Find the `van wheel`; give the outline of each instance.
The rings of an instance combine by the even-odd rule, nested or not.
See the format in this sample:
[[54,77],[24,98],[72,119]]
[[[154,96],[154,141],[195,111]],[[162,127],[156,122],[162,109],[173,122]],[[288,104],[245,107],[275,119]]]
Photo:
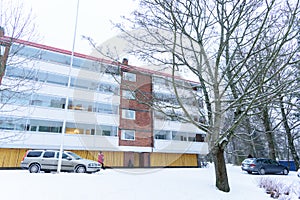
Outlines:
[[263,168],[262,167],[259,171],[260,176],[261,175],[265,175],[265,169]]
[[40,171],[40,165],[38,163],[34,163],[30,165],[29,168],[29,172],[32,173],[39,173]]
[[283,173],[284,175],[288,175],[288,170],[287,169],[283,169]]
[[76,167],[75,170],[76,173],[85,173],[86,171],[86,170],[85,166],[81,165],[80,165]]

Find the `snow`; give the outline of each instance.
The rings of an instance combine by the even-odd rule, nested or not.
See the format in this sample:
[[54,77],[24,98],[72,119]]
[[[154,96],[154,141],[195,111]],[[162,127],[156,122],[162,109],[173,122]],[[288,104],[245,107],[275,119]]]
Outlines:
[[240,167],[229,165],[227,166],[229,181],[231,190],[228,194],[215,189],[215,181],[214,168],[212,164],[207,168],[161,168],[139,169],[135,168],[129,169],[108,169],[92,174],[58,173],[47,173],[31,174],[26,170],[0,170],[0,175],[1,179],[0,183],[1,199],[18,200],[40,199],[47,200],[64,200],[68,199],[77,200],[96,200],[100,199],[111,200],[116,200],[120,199],[125,200],[151,200],[171,199],[190,200],[198,199],[221,200],[262,200],[271,199],[269,195],[264,192],[264,189],[258,187],[258,182],[261,177],[270,177],[291,183],[300,181],[295,172],[290,172],[288,176],[278,175],[250,175],[241,171]]

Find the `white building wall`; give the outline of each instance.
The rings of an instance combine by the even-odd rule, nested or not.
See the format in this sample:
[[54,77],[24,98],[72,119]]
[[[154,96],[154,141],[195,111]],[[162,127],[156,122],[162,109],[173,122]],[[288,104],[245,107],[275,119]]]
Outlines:
[[[154,140],[154,147],[119,146],[119,138],[111,136],[85,135],[76,134],[64,134],[64,149],[92,150],[117,151],[152,152],[179,153],[189,153],[204,154],[208,153],[207,143],[199,142],[168,140]],[[6,105],[5,109],[13,111],[6,114],[22,117],[28,117],[36,119],[73,122],[91,124],[99,124],[115,126],[119,126],[120,122],[120,118],[119,114],[106,114],[55,108],[34,106],[25,108]],[[56,133],[42,133],[29,131],[24,132],[0,131],[2,137],[16,138],[7,142],[2,141],[1,148],[59,148],[62,134]],[[99,93],[92,91],[75,88],[69,88],[66,86],[47,83],[39,83],[35,86],[39,87],[36,93],[58,96],[65,98],[70,98],[74,99],[107,103],[107,104],[120,105],[120,96],[118,95]],[[112,77],[110,74],[94,72],[76,68],[70,70],[70,66],[62,64],[44,61],[34,61],[24,66],[24,67],[61,74],[66,76],[70,75],[74,77],[114,84],[119,84],[121,77],[117,76]],[[154,119],[154,130],[164,130],[188,132],[194,134],[199,133],[199,129],[195,126],[191,124],[181,123],[174,121],[165,121]],[[173,92],[169,88],[162,89],[161,85],[153,84],[154,91],[167,92]],[[180,90],[181,94],[186,95],[185,90]],[[192,106],[189,111],[193,111]]]

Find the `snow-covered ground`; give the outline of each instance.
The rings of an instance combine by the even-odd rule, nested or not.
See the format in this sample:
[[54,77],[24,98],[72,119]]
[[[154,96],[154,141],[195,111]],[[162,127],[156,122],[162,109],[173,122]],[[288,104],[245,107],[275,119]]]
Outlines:
[[[7,200],[30,200],[34,199],[49,200],[97,200],[101,199],[110,200],[177,200],[193,200],[198,199],[221,200],[262,200],[271,199],[262,188],[257,187],[261,175],[250,175],[241,171],[240,167],[228,165],[228,174],[231,190],[229,193],[220,192],[215,187],[215,180],[214,169],[211,165],[207,168],[179,168],[157,169],[106,169],[94,174],[56,173],[49,173],[31,174],[26,170],[0,170],[0,199]],[[289,176],[277,175],[266,175],[262,177],[270,177],[288,183],[300,184],[300,179],[296,176],[296,172],[290,172]]]

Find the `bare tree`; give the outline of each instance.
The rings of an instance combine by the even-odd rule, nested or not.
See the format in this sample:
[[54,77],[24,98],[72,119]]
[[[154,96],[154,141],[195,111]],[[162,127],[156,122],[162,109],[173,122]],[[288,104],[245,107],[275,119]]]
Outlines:
[[[295,51],[289,54],[284,54],[289,51],[290,48],[297,50],[299,47],[295,41],[284,46],[281,50],[273,64],[269,66],[269,70],[268,77],[272,77],[272,81],[262,87],[262,93],[267,94],[265,98],[261,100],[261,104],[256,108],[263,124],[264,130],[266,137],[266,141],[268,145],[269,157],[275,159],[280,157],[286,159],[289,157],[285,155],[278,155],[282,152],[282,148],[279,148],[282,140],[286,141],[288,149],[289,149],[294,160],[297,168],[299,167],[299,158],[295,147],[297,131],[299,124],[299,119],[294,117],[295,111],[299,103],[297,99],[299,84],[299,79],[297,75],[299,70],[296,66],[299,66],[299,57],[297,51]],[[270,57],[273,53],[273,48],[270,49],[268,44],[274,43],[274,38],[269,35],[265,35],[263,43],[266,49],[257,53],[256,57],[257,63],[263,61],[265,57]],[[287,63],[287,67],[281,70],[278,70]],[[275,87],[279,89],[275,94],[273,91]],[[248,70],[257,71],[256,67]],[[297,29],[297,23],[295,23],[293,28]],[[260,85],[260,81],[256,81],[256,85]],[[284,132],[284,136],[282,136],[281,132]],[[278,95],[274,96],[274,94]]]
[[[21,41],[30,41],[35,40],[38,38],[35,31],[34,17],[31,11],[26,8],[22,1],[14,1],[0,0],[0,27],[1,31],[0,40],[1,49],[3,56],[1,57],[0,76],[0,109],[2,120],[12,111],[22,109],[23,104],[27,99],[29,104],[29,97],[35,90],[39,88],[39,84],[34,83],[32,80],[36,72],[29,66],[33,65],[32,58],[27,56],[20,56],[20,52],[24,51],[24,46]],[[15,134],[14,136],[2,134],[0,134],[0,142],[8,142],[11,140],[18,140],[20,135],[21,134]],[[3,79],[4,74],[6,74],[6,78]],[[25,66],[27,66],[27,70],[25,70]]]
[[[206,139],[209,144],[209,149],[215,165],[216,185],[219,190],[226,192],[230,192],[224,156],[225,148],[234,136],[236,130],[248,115],[257,115],[256,110],[264,105],[283,91],[289,83],[284,81],[282,85],[272,85],[278,73],[290,66],[297,50],[294,41],[299,31],[294,28],[299,10],[299,1],[289,2],[280,2],[273,0],[260,1],[218,0],[209,1],[203,0],[196,1],[190,0],[141,0],[139,9],[133,13],[133,17],[124,17],[124,23],[115,24],[123,33],[123,40],[127,40],[128,52],[161,69],[169,68],[172,74],[171,85],[177,100],[177,106],[184,113],[181,119],[193,124],[207,133]],[[184,105],[185,97],[180,91],[175,80],[175,73],[182,69],[188,69],[190,76],[200,83],[193,88],[201,90],[206,112],[202,112],[202,109],[198,109],[198,114],[206,120],[196,120]],[[159,110],[165,115],[172,116],[168,113],[164,113],[162,107],[154,107],[158,105],[153,103],[152,108]],[[279,67],[273,68],[278,58],[284,58]],[[200,98],[198,96],[194,96],[195,101]],[[269,43],[265,42],[267,37]],[[92,44],[92,39],[88,38]],[[268,88],[267,92],[263,91]]]
[[295,163],[296,169],[299,169],[300,161],[299,155],[297,152],[297,146],[299,146],[299,140],[300,136],[299,131],[300,126],[299,109],[299,105],[300,101],[299,96],[299,65],[298,60],[295,60],[295,65],[287,70],[286,69],[285,73],[280,74],[280,78],[278,78],[278,84],[282,84],[282,80],[291,80],[290,83],[289,88],[280,95],[277,102],[278,108],[279,117],[281,126],[283,128],[282,132],[284,133],[283,136],[287,144],[288,152],[287,158],[289,158],[289,151]]

